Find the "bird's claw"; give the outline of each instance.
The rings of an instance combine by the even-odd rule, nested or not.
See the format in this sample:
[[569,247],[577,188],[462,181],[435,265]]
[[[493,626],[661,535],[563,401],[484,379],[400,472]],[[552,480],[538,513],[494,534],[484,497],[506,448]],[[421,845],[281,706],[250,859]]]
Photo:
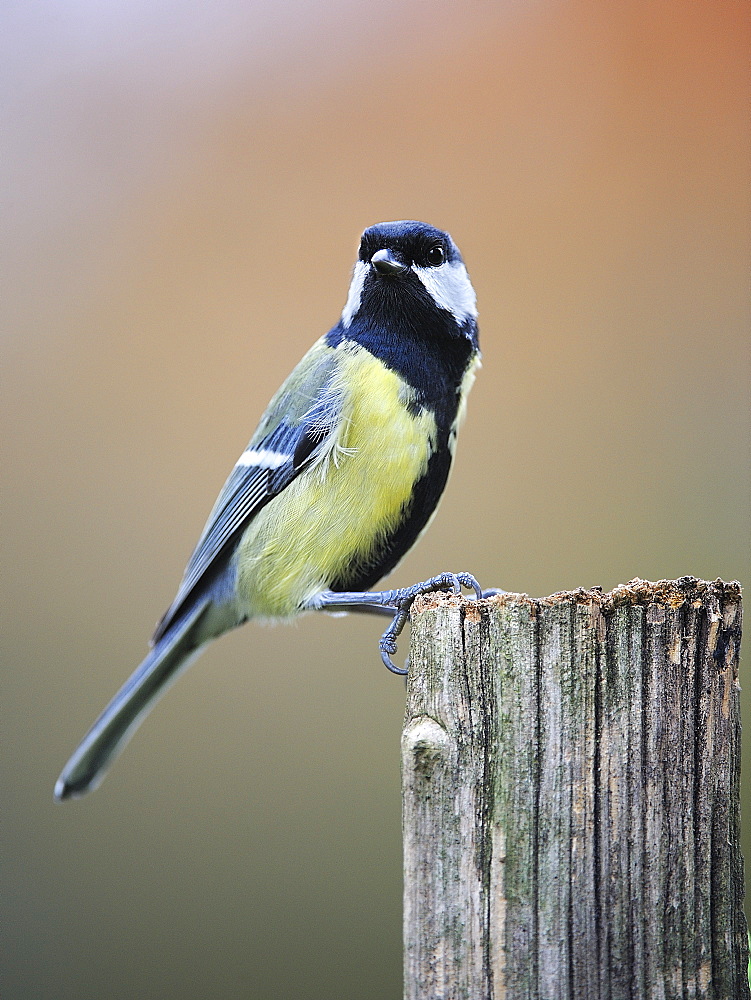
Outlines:
[[461,572],[459,573],[442,573],[429,580],[395,592],[393,602],[397,610],[390,624],[383,634],[379,643],[382,661],[390,672],[403,676],[408,673],[409,660],[402,669],[392,661],[391,657],[397,650],[397,639],[408,619],[411,607],[417,597],[430,593],[447,590],[454,594],[460,594],[462,587],[474,591],[476,599],[482,599],[483,593],[476,579],[469,573]]
[[381,646],[381,657],[383,663],[389,671],[397,675],[406,676],[408,673],[408,661],[404,668],[398,667],[391,659],[390,653],[391,654],[396,652],[396,643],[393,644],[393,649],[389,650],[386,649]]

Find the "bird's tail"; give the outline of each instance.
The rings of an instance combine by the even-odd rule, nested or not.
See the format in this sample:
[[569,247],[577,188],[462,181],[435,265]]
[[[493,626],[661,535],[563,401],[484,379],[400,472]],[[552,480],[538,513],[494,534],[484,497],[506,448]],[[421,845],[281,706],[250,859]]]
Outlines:
[[79,797],[98,786],[112,763],[156,702],[178,676],[202,650],[202,642],[199,636],[201,620],[207,608],[207,601],[194,607],[169,630],[154,646],[141,664],[101,714],[65,766],[55,786],[54,797],[58,801]]

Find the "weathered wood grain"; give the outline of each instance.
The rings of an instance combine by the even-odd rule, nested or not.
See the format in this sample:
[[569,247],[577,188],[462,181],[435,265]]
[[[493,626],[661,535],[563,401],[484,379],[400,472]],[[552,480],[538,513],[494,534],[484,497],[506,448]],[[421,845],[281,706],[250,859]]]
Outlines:
[[741,622],[740,586],[686,578],[656,583],[634,581],[607,594],[582,590],[535,601],[524,595],[504,595],[477,603],[442,595],[422,599],[414,610],[407,709],[402,744],[404,854],[405,999],[410,1000],[687,1000],[749,999],[739,824],[740,731],[737,672]]

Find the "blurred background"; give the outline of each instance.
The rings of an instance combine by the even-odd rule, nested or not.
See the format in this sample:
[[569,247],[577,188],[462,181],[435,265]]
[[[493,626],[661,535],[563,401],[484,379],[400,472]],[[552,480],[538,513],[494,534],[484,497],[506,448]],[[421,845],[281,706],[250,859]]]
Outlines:
[[[405,687],[382,668],[376,647],[381,621],[307,617],[292,627],[246,627],[213,646],[155,711],[99,792],[81,802],[54,807],[51,790],[60,768],[100,709],[141,659],[154,623],[168,604],[215,496],[271,395],[308,346],[338,320],[361,230],[376,221],[415,217],[450,230],[464,254],[478,294],[484,366],[473,391],[454,474],[437,520],[388,585],[408,584],[444,569],[470,569],[484,583],[540,596],[565,588],[692,575],[749,581],[749,49],[749,2],[513,0],[476,4],[338,0],[8,2],[0,12],[3,228],[4,596],[2,730],[2,996],[9,998],[383,998],[401,995],[401,852],[398,749]],[[751,861],[751,798],[746,797],[744,854]],[[747,723],[744,787],[751,771]]]

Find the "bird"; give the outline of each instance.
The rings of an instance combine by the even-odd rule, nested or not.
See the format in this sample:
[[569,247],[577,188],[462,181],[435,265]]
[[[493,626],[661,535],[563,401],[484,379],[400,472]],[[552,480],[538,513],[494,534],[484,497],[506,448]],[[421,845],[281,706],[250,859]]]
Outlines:
[[391,659],[414,598],[429,591],[471,589],[478,599],[483,594],[471,573],[441,573],[424,582],[396,590],[373,591],[375,584],[392,570],[430,524],[446,484],[468,395],[480,363],[476,298],[462,255],[449,234],[426,223],[404,220],[373,225],[363,232],[347,298],[338,323],[312,346],[275,394],[220,493],[191,556],[172,604],[158,623],[145,659],[100,715],[69,760],[54,787],[57,802],[78,797],[95,788],[156,701],[211,640],[249,620],[285,621],[307,611],[382,613],[392,618],[380,641],[381,659],[393,673],[407,673]]

